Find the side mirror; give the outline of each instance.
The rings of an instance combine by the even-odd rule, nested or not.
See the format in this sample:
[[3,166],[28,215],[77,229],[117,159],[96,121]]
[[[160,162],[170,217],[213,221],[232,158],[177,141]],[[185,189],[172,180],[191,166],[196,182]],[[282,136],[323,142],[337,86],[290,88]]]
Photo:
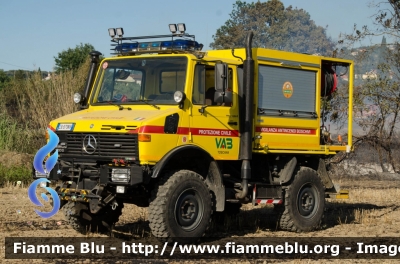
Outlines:
[[218,103],[222,103],[231,104],[232,102],[233,94],[232,96],[232,91],[227,91],[228,83],[228,68],[227,64],[223,63],[217,63],[215,66],[215,85],[216,91],[214,97],[214,102]]
[[224,93],[227,87],[228,83],[228,69],[227,64],[223,63],[217,63],[215,66],[215,86],[216,92],[220,92]]
[[214,97],[214,102],[219,103],[224,103],[228,105],[232,103],[233,101],[233,95],[232,91],[225,91],[224,93],[216,91]]

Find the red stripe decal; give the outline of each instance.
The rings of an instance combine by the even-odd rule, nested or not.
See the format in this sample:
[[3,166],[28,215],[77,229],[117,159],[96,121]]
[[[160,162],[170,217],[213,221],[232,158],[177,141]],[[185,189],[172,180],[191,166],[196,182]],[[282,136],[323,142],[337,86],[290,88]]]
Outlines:
[[239,135],[238,130],[219,129],[201,128],[190,128],[190,133],[191,131],[192,135],[209,136],[219,136],[234,137],[238,137]]
[[181,134],[188,135],[190,130],[189,128],[185,127],[178,127],[177,134]]
[[[238,130],[219,129],[199,128],[178,127],[176,135],[177,134],[184,135],[188,135],[190,131],[193,135],[206,136],[219,136],[232,137],[236,137],[240,136]],[[164,126],[143,126],[138,129],[129,131],[128,133],[145,133],[164,134]]]
[[288,128],[270,127],[256,127],[256,132],[267,133],[272,133],[291,134],[310,135],[315,135],[317,130],[313,129],[293,128]]
[[164,135],[164,126],[142,126],[141,128],[140,126],[138,133],[163,133]]

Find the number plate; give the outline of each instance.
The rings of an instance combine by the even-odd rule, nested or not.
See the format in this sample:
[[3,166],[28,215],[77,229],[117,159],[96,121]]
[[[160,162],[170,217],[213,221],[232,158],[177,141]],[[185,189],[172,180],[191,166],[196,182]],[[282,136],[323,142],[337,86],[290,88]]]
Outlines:
[[75,124],[71,123],[73,124],[63,124],[59,123],[57,126],[56,130],[59,131],[72,131],[74,127]]

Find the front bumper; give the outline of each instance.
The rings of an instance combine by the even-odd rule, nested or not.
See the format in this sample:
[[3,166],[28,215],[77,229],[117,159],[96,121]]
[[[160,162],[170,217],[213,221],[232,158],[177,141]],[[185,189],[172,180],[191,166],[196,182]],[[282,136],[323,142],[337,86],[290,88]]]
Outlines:
[[[97,167],[89,166],[85,167],[80,164],[69,166],[63,166],[59,161],[55,167],[51,170],[49,174],[42,174],[38,172],[32,167],[32,175],[33,179],[46,178],[52,181],[69,181],[78,183],[78,188],[84,189],[88,187],[91,187],[97,184],[110,185],[116,185],[131,186],[139,184],[143,182],[143,169],[140,165],[120,166],[114,166],[104,165]],[[116,182],[112,180],[112,169],[129,169],[130,173],[130,179],[126,182]]]

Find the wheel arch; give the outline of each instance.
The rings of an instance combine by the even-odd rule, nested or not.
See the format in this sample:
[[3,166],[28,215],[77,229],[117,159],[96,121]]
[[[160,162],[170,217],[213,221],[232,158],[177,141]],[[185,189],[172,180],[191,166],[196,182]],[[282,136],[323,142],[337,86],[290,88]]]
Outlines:
[[302,157],[298,156],[293,156],[285,165],[279,174],[280,178],[280,184],[290,184],[294,179],[298,171],[302,168],[307,168],[311,169],[316,172],[318,176],[321,180],[326,190],[331,190],[334,186],[334,185],[326,169],[326,164],[324,160],[320,157],[313,157],[312,159],[308,159],[309,163],[308,164],[304,164]]
[[195,145],[185,145],[174,148],[170,151],[154,166],[151,178],[156,179],[163,175],[168,171],[175,170],[191,170],[203,176],[207,185],[215,197],[215,210],[219,212],[224,210],[225,200],[225,188],[223,184],[222,175],[217,163],[209,153],[203,149]]

